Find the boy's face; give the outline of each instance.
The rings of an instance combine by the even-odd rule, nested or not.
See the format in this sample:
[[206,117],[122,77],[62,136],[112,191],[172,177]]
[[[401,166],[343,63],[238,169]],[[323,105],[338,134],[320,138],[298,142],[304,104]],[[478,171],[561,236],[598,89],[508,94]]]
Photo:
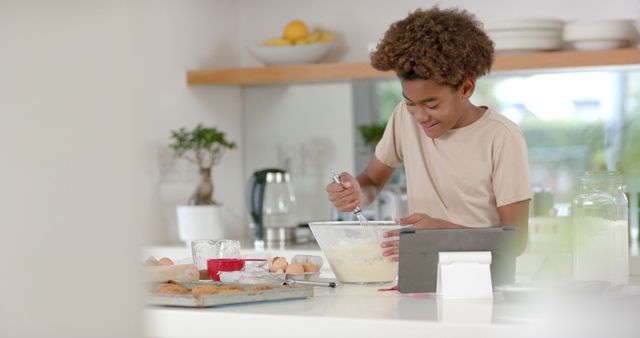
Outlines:
[[457,89],[447,86],[442,86],[431,80],[416,79],[414,80],[401,80],[402,89],[408,111],[421,126],[427,136],[434,139],[439,137],[450,129],[455,128],[460,121],[468,102],[468,96],[464,95],[464,85]]

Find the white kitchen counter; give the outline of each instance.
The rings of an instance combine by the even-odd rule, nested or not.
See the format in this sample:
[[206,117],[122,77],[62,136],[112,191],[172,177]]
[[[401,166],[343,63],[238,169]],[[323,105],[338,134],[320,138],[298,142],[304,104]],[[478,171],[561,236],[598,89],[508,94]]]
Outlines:
[[[596,310],[607,307],[597,303],[586,306],[569,301],[549,304],[517,302],[505,300],[499,292],[495,294],[493,301],[473,300],[444,300],[432,294],[402,294],[396,291],[378,291],[379,288],[392,286],[357,286],[341,285],[334,289],[323,287],[314,288],[315,296],[307,299],[223,306],[214,308],[194,309],[163,307],[147,307],[144,311],[144,335],[150,337],[314,337],[426,337],[501,337],[546,336],[571,337],[575,334],[583,337],[593,333],[603,333],[597,328],[612,325],[619,338],[627,334],[627,327],[611,323],[611,318],[583,321],[590,313],[581,314],[586,309]],[[167,256],[179,258],[189,254],[188,247],[175,248],[150,248],[145,251],[145,255]],[[319,254],[314,250],[270,250],[268,254],[276,254],[291,257],[296,254]],[[640,302],[633,300],[633,310],[621,312],[625,314],[640,313]],[[630,332],[640,332],[637,321],[624,321],[631,324]],[[614,309],[606,313],[617,313]],[[612,316],[617,320],[623,316]]]
[[326,337],[332,335],[339,337],[367,335],[372,336],[407,337],[431,335],[435,337],[457,337],[461,335],[513,337],[522,331],[522,325],[533,318],[523,314],[519,316],[512,304],[498,303],[494,304],[490,301],[443,302],[433,295],[404,295],[394,291],[378,291],[376,286],[342,286],[335,289],[315,287],[315,296],[308,299],[227,306],[205,309],[151,308],[145,309],[145,336],[157,337],[219,336],[230,337]]
[[493,301],[453,300],[444,301],[433,294],[401,294],[395,291],[378,291],[376,287],[342,285],[335,289],[315,287],[315,296],[307,299],[224,306],[214,308],[196,309],[149,307],[144,310],[144,335],[148,337],[310,337],[408,337],[617,337],[636,337],[640,329],[636,316],[640,309],[640,298],[635,298],[625,303],[609,303],[589,300],[543,303],[512,302],[504,300],[500,294],[496,293]]

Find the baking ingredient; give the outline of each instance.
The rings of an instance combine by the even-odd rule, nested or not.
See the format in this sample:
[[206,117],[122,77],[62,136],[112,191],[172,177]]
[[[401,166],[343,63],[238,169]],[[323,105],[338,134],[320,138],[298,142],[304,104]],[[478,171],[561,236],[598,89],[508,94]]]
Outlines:
[[319,271],[319,267],[318,266],[314,264],[309,262],[306,262],[302,264],[305,273],[306,272],[317,272]]
[[147,266],[143,268],[145,280],[149,282],[160,282],[173,281],[180,282],[197,281],[199,278],[199,272],[197,268],[194,264],[178,264],[180,265],[157,266]]
[[313,32],[304,38],[298,39],[293,42],[297,45],[302,44],[311,44],[319,41],[321,37],[321,31],[317,29],[316,28]]
[[[220,273],[225,272],[239,272],[244,268],[245,262],[243,259],[235,258],[217,258],[215,259],[210,259],[207,261],[208,273],[212,280],[217,281],[221,281],[220,277]],[[233,274],[226,276],[229,277],[239,275],[239,273]]]
[[159,265],[163,266],[174,265],[174,263],[170,258],[164,257],[159,260],[158,261]]
[[324,29],[317,28],[319,29],[317,29],[320,33],[320,37],[318,41],[316,42],[323,43],[329,43],[333,42],[333,34],[331,31]]
[[156,293],[165,294],[173,294],[177,295],[188,294],[189,292],[188,290],[181,285],[174,283],[164,283],[159,285],[156,289]]
[[218,275],[219,277],[219,281],[223,283],[238,283],[240,280],[242,276],[242,272],[240,271],[219,271]]
[[196,285],[191,291],[192,295],[197,296],[208,294],[216,294],[220,292],[220,288],[218,286],[214,285]]
[[390,282],[394,281],[397,275],[398,264],[387,257],[383,257],[383,251],[380,245],[376,240],[372,242],[354,243],[343,242],[338,245],[325,250],[325,254],[336,276],[341,282],[348,283],[371,283]]
[[148,258],[147,258],[143,264],[145,266],[156,266],[160,265],[158,261],[155,257],[151,256]]
[[306,37],[302,39],[295,40],[293,43],[296,45],[304,44],[325,43],[331,43],[333,40],[333,35],[331,31],[325,29],[317,28],[313,30],[313,32]]
[[253,292],[263,291],[272,290],[273,288],[272,286],[264,284],[259,284],[261,285],[256,285],[249,288],[248,291]]
[[305,272],[303,266],[303,264],[297,263],[292,263],[288,265],[285,271],[286,274],[292,274],[303,273]]
[[307,26],[303,21],[295,20],[288,23],[285,27],[283,33],[283,37],[287,40],[293,42],[297,40],[303,39],[309,37],[309,31]]
[[231,293],[244,292],[244,288],[242,286],[235,284],[228,284],[226,285],[222,285],[219,290],[219,293]]
[[288,264],[287,260],[283,257],[274,257],[270,262],[269,267],[269,271],[272,272],[283,272],[287,269],[288,265]]
[[203,270],[199,270],[199,280],[210,280],[211,278],[209,274],[207,269]]
[[268,46],[288,46],[292,45],[292,42],[282,38],[269,38],[263,42],[263,45]]
[[284,46],[301,45],[321,43],[329,43],[333,42],[333,33],[327,29],[319,28],[315,28],[311,32],[305,23],[299,20],[295,20],[288,23],[284,28],[282,36],[269,38],[263,41],[261,45],[268,46]]
[[614,221],[596,217],[583,217],[578,224],[574,224],[575,237],[574,248],[574,280],[592,280],[607,281],[615,285],[628,284],[628,256],[627,221]]

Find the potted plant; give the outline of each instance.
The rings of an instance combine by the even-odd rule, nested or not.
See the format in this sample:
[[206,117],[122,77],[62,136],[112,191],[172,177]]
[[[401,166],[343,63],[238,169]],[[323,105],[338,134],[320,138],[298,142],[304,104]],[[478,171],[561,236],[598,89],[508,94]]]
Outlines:
[[213,127],[209,128],[198,124],[194,129],[188,130],[184,127],[177,130],[172,130],[170,147],[177,158],[184,158],[198,167],[200,178],[200,182],[189,199],[187,205],[177,207],[179,233],[180,239],[186,242],[196,239],[215,239],[224,238],[224,224],[222,224],[221,206],[214,198],[214,185],[212,179],[212,168],[219,163],[225,151],[236,148],[236,144],[227,140],[224,133]]
[[358,129],[363,140],[365,145],[367,145],[373,152],[377,144],[381,139],[384,133],[386,126],[386,122],[382,123],[376,123],[359,125]]

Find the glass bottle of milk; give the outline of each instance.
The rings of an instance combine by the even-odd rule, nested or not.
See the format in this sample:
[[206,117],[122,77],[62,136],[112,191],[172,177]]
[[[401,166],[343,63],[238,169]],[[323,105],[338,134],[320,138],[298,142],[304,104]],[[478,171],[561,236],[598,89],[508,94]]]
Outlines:
[[618,172],[588,172],[579,178],[580,184],[579,192],[572,204],[573,236],[573,276],[575,280],[588,281],[606,281],[613,285],[620,285],[628,283],[629,256],[628,251],[628,202],[623,190],[622,177]]

